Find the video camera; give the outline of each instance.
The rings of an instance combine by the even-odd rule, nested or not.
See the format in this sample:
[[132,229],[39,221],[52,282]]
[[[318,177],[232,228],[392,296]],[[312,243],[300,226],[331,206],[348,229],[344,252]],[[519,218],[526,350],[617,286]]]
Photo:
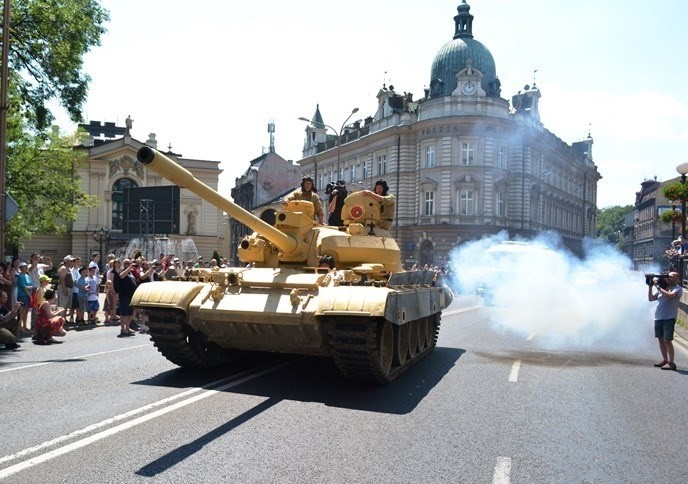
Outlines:
[[669,274],[667,273],[656,274],[652,273],[645,273],[645,281],[648,286],[654,285],[656,279],[659,287],[663,289],[667,289],[668,283]]
[[338,193],[342,193],[346,196],[347,191],[346,186],[344,180],[339,180],[336,182],[330,182],[326,185],[325,192],[328,195],[337,195]]

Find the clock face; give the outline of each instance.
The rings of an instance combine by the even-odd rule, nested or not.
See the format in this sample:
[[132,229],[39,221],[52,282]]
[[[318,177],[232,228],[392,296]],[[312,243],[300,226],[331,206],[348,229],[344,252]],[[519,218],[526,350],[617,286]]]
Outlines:
[[466,95],[472,95],[476,93],[477,89],[477,87],[475,83],[471,81],[465,81],[462,85],[462,89],[461,87],[462,92]]

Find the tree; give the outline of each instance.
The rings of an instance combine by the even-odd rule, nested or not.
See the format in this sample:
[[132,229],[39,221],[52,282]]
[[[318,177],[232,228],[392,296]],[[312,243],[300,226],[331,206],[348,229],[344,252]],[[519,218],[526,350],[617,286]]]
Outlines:
[[69,137],[63,137],[55,129],[46,142],[39,136],[25,135],[20,141],[10,146],[8,150],[7,183],[8,191],[20,207],[19,211],[6,225],[6,241],[9,245],[21,246],[23,240],[45,233],[61,234],[68,228],[67,224],[76,220],[80,208],[96,206],[99,202],[98,198],[87,194],[81,190],[75,171],[85,159],[85,152],[73,149],[79,137],[84,137],[82,133]]
[[81,190],[76,173],[84,158],[84,153],[74,148],[82,134],[64,137],[54,128],[51,132],[48,128],[54,117],[47,106],[50,101],[57,101],[75,122],[82,121],[82,107],[86,98],[89,76],[82,72],[83,56],[93,45],[99,45],[101,36],[105,31],[102,25],[110,16],[95,0],[16,0],[12,1],[9,62],[10,72],[8,94],[6,191],[19,204],[19,211],[6,226],[5,240],[8,245],[21,246],[23,240],[40,234],[64,232],[69,222],[75,221],[80,207],[94,206],[99,201]]
[[103,25],[109,18],[109,12],[101,7],[97,0],[15,0],[11,3],[9,68],[15,74],[12,79],[13,88],[20,94],[21,115],[26,118],[28,125],[40,132],[50,126],[55,118],[47,106],[48,101],[56,100],[67,112],[73,122],[82,122],[82,107],[86,99],[90,77],[82,71],[84,55],[94,46],[100,45],[100,38],[106,31]]
[[600,239],[612,244],[620,245],[620,239],[619,235],[625,226],[625,218],[627,214],[633,211],[633,205],[625,206],[613,206],[597,211],[596,228],[596,236]]

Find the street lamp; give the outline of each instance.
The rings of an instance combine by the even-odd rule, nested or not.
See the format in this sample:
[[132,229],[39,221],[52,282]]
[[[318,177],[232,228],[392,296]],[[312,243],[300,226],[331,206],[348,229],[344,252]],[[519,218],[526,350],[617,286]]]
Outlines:
[[[685,197],[681,197],[681,237],[685,237],[686,227],[686,201]],[[684,162],[677,166],[676,170],[681,176],[681,181],[682,185],[686,185],[686,176],[688,173],[688,162]]]
[[[336,146],[337,150],[336,175],[336,179],[340,179],[340,170],[341,148],[341,139],[344,128],[349,120],[353,115],[359,111],[359,108],[354,108],[349,115],[342,124],[340,130],[338,131],[331,126],[324,123],[316,122],[312,123],[315,125],[330,129],[336,134],[337,138],[337,144]],[[304,117],[299,117],[298,119],[309,123],[312,121]]]
[[99,269],[102,275],[103,269],[103,262],[105,259],[103,252],[103,245],[110,240],[110,229],[108,228],[102,227],[94,231],[92,235],[95,241],[99,244],[100,252],[100,265]]

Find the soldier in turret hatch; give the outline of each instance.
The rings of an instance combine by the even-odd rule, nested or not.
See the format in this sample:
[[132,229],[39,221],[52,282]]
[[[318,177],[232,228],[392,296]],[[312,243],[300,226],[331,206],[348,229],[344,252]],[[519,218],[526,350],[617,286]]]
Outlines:
[[301,187],[285,197],[282,203],[286,206],[288,202],[300,200],[312,202],[314,207],[314,212],[320,224],[324,224],[324,213],[320,199],[317,194],[317,190],[314,185],[313,179],[309,176],[302,177]]
[[363,190],[362,193],[374,199],[380,203],[380,211],[381,219],[379,224],[379,228],[389,231],[392,227],[392,223],[394,218],[395,206],[395,200],[393,195],[388,193],[389,189],[386,180],[378,180],[375,184],[374,191],[367,190]]

